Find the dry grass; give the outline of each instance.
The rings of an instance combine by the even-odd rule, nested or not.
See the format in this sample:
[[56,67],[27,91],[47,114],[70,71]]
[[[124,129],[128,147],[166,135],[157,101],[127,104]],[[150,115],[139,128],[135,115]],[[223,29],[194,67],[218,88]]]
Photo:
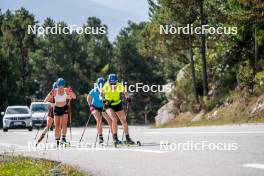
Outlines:
[[83,176],[87,174],[85,174],[79,171],[75,168],[71,166],[60,163],[53,161],[46,160],[40,159],[35,159],[18,156],[0,155],[0,171],[1,171],[0,175],[3,176],[26,176],[37,175],[54,176],[52,175],[61,176]]
[[[262,110],[257,112],[253,114],[251,114],[252,108],[256,105],[257,101],[263,100],[264,102],[264,94],[260,96],[250,96],[241,92],[236,92],[229,97],[229,105],[224,107],[219,107],[215,108],[211,111],[205,114],[201,120],[196,122],[192,122],[191,120],[197,115],[189,112],[182,113],[179,115],[173,120],[168,123],[155,127],[161,128],[165,128],[167,127],[169,128],[178,127],[195,126],[218,125],[232,124],[255,123],[263,123],[264,121],[264,111]],[[217,118],[208,120],[208,116],[212,115],[216,110],[217,112]]]

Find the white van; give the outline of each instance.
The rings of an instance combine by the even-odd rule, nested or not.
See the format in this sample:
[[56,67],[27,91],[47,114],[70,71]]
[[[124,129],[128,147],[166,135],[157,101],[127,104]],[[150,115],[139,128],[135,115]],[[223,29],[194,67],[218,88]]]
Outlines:
[[33,127],[37,127],[37,128],[46,126],[47,122],[47,117],[49,112],[49,108],[50,104],[49,103],[39,102],[32,102],[30,106],[30,110],[32,115],[32,119]]

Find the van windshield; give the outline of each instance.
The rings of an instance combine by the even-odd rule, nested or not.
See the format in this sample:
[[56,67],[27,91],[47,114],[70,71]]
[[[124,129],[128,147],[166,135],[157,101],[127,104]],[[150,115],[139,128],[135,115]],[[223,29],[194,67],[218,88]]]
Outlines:
[[49,107],[49,105],[47,104],[32,104],[31,107],[31,111],[34,112],[47,112]]

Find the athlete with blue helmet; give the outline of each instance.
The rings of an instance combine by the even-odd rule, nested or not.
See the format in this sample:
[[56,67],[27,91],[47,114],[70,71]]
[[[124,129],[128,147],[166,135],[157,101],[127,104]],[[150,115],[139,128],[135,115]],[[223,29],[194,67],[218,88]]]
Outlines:
[[[55,101],[54,100],[54,96],[53,96],[47,101],[50,103],[49,110],[47,118],[47,124],[45,128],[44,128],[42,133],[38,140],[37,141],[36,146],[42,141],[49,129],[51,129],[52,126],[54,121],[54,116],[53,109]],[[54,82],[52,86],[52,88],[53,90],[57,88],[57,82]]]
[[60,144],[61,132],[62,134],[61,144],[69,144],[66,140],[67,129],[68,111],[67,100],[76,99],[76,95],[75,94],[72,90],[71,88],[65,88],[65,80],[62,78],[58,78],[56,82],[56,88],[51,91],[47,96],[44,101],[45,102],[46,102],[52,97],[54,97],[54,110],[53,110],[55,118],[55,137],[58,145]]
[[102,118],[103,116],[109,125],[110,130],[112,133],[112,121],[111,119],[103,110],[104,107],[103,102],[100,98],[100,89],[102,89],[105,83],[104,78],[100,77],[101,78],[98,78],[93,89],[90,91],[87,97],[87,101],[89,105],[90,111],[96,120],[97,126],[96,124],[97,129],[97,132],[99,136],[99,144],[103,144],[104,140],[103,141],[102,128]]
[[119,144],[122,142],[118,140],[117,131],[117,119],[119,118],[122,124],[126,139],[125,143],[132,145],[136,143],[130,138],[129,133],[128,125],[127,123],[125,110],[124,112],[122,104],[121,94],[125,94],[124,95],[129,102],[129,100],[128,93],[126,89],[122,84],[118,82],[118,78],[116,74],[109,74],[108,79],[101,91],[101,96],[103,96],[106,103],[106,112],[110,117],[112,120],[113,135],[113,139],[115,144]]

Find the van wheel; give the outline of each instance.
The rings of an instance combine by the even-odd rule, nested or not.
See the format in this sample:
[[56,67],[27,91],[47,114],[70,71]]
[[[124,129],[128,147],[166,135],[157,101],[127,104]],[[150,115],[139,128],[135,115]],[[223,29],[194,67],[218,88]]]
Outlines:
[[33,128],[31,127],[29,127],[28,131],[32,131]]
[[8,132],[8,128],[3,128],[3,132]]

